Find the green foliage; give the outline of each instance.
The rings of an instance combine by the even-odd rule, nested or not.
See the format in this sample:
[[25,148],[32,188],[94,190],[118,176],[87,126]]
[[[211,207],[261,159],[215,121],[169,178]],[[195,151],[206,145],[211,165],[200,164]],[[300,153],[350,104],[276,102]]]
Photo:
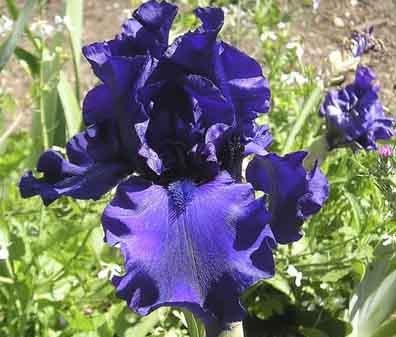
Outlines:
[[0,48],[0,72],[4,67],[7,62],[12,55],[23,32],[30,15],[32,13],[36,0],[27,0],[25,5],[21,12],[19,12],[18,17],[15,23],[15,27],[11,34],[8,38],[3,44]]
[[[147,336],[170,337],[203,337],[203,325],[188,312],[175,309],[161,309],[144,318],[137,317],[116,297],[108,279],[122,263],[118,250],[110,248],[103,243],[100,215],[110,196],[99,202],[78,202],[63,198],[46,209],[38,198],[22,200],[17,187],[19,177],[43,149],[54,145],[63,146],[67,137],[77,132],[81,125],[79,64],[82,29],[82,1],[66,1],[66,11],[74,28],[59,32],[47,40],[34,35],[20,22],[1,60],[7,60],[11,49],[19,62],[23,61],[30,77],[34,111],[31,135],[22,132],[3,137],[9,125],[2,120],[13,120],[18,98],[0,91],[0,225],[0,322],[0,337],[51,337],[142,337]],[[242,299],[249,313],[244,325],[247,337],[281,337],[285,336],[328,337],[390,337],[396,335],[395,263],[396,233],[396,158],[379,158],[377,154],[340,149],[328,155],[322,166],[331,184],[331,192],[325,208],[304,225],[305,237],[293,246],[279,247],[276,253],[277,275],[272,279],[261,282],[247,291]],[[307,148],[315,141],[319,144],[324,125],[316,113],[321,90],[314,69],[301,63],[301,47],[287,27],[288,16],[280,11],[276,1],[183,0],[182,4],[190,9],[198,5],[224,5],[229,11],[223,36],[259,59],[270,82],[273,96],[271,113],[258,121],[270,125],[274,138],[272,149],[280,152]],[[191,13],[178,17],[173,36],[198,24]],[[18,8],[13,0],[6,0],[7,8],[14,19],[18,17]],[[291,266],[301,273],[301,284],[286,271]],[[18,38],[24,29],[29,44],[18,45]],[[298,72],[303,80],[298,83],[287,75]],[[73,68],[75,83],[69,82],[66,71]],[[280,28],[279,22],[284,22],[287,28]]]
[[82,117],[79,104],[74,93],[72,88],[67,79],[65,73],[61,70],[59,81],[57,88],[58,92],[62,105],[66,122],[67,130],[67,136],[71,137],[79,132],[81,125],[82,121]]

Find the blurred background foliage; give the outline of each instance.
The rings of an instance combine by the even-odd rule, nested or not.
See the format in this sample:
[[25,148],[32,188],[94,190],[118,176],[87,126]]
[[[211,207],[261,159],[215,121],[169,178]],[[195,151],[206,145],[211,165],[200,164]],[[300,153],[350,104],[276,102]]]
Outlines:
[[[189,313],[170,308],[161,309],[144,318],[134,315],[114,294],[109,278],[120,269],[122,262],[117,249],[108,248],[103,242],[100,215],[107,201],[85,202],[61,199],[46,209],[38,198],[22,200],[16,184],[23,171],[33,167],[38,154],[46,147],[64,147],[66,139],[80,129],[81,120],[80,105],[87,86],[81,75],[81,47],[83,34],[83,0],[64,1],[53,25],[45,21],[49,5],[48,1],[28,0],[24,3],[7,0],[3,6],[0,54],[0,77],[6,71],[10,60],[18,63],[23,71],[17,75],[28,78],[28,98],[14,96],[4,87],[0,89],[0,337],[69,337],[132,337],[159,336],[164,337],[201,336],[200,326]],[[305,237],[296,244],[279,248],[276,253],[277,273],[273,279],[261,282],[247,291],[242,298],[249,314],[244,323],[247,337],[396,337],[396,253],[395,183],[396,159],[380,157],[377,152],[367,153],[341,149],[330,154],[322,165],[331,185],[331,194],[325,208],[304,225]],[[276,1],[182,0],[176,2],[182,10],[176,21],[172,37],[198,24],[190,11],[196,6],[215,5],[225,7],[226,21],[222,34],[225,39],[246,50],[262,63],[273,93],[272,112],[259,121],[270,125],[274,138],[273,149],[282,153],[307,148],[324,130],[317,113],[323,85],[315,68],[302,63],[302,47],[288,27],[289,17],[284,14]],[[27,100],[30,114],[26,115],[18,108],[23,100]],[[3,17],[11,18],[14,22],[11,27]],[[131,1],[131,6],[136,7],[140,1]]]

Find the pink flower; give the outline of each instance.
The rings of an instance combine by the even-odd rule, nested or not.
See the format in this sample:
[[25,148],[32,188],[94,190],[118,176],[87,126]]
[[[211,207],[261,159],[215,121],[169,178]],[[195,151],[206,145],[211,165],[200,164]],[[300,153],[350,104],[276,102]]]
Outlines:
[[392,146],[388,144],[381,146],[377,151],[380,156],[386,158],[392,157],[395,153],[395,152]]

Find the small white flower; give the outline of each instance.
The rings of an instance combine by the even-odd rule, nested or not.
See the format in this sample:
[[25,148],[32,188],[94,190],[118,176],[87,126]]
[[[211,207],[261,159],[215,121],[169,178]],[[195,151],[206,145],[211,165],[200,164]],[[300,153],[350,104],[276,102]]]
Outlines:
[[286,271],[288,275],[295,278],[295,285],[298,287],[302,286],[301,285],[302,277],[302,273],[297,270],[293,265],[289,265]]
[[9,255],[9,251],[8,250],[7,245],[0,245],[0,261],[3,260],[4,260],[8,259]]
[[267,32],[263,32],[260,37],[261,41],[263,41],[270,40],[275,41],[277,40],[277,36],[275,32],[271,31],[265,31]]
[[313,0],[312,3],[312,8],[315,13],[319,8],[320,2],[320,0]]
[[287,26],[288,25],[284,22],[279,22],[277,25],[278,29],[282,30],[286,28]]
[[45,20],[39,20],[34,22],[33,22],[30,27],[31,31],[40,37],[40,38],[45,39],[50,37],[54,34],[55,30],[55,27],[50,24]]
[[352,0],[350,1],[351,5],[352,6],[357,6],[358,4],[358,0]]
[[9,255],[8,246],[10,246],[10,244],[4,234],[0,230],[0,261],[8,259]]
[[308,81],[309,80],[300,73],[295,71],[293,71],[290,73],[281,75],[281,81],[287,84],[288,85],[292,85],[295,83],[300,86],[301,86],[307,83]]
[[396,245],[396,235],[392,235],[386,234],[382,237],[383,241],[383,246],[387,246],[392,244]]
[[297,57],[300,62],[302,61],[302,58],[304,54],[304,49],[302,45],[298,42],[296,41],[292,41],[286,44],[286,46],[287,49],[294,49]]
[[314,311],[316,309],[316,305],[314,303],[310,303],[312,304],[309,304],[308,308],[307,306],[307,311]]
[[0,18],[0,36],[4,36],[9,32],[12,30],[13,26],[13,21],[6,16],[5,15],[1,15]]
[[64,23],[64,17],[62,17],[58,15],[57,14],[54,18],[54,21],[55,25],[63,25]]
[[102,263],[102,265],[103,269],[98,272],[97,277],[100,279],[112,279],[114,275],[115,276],[119,276],[121,273],[121,268],[119,265],[113,264]]
[[324,290],[329,288],[329,284],[324,282],[323,282],[320,284],[320,288]]

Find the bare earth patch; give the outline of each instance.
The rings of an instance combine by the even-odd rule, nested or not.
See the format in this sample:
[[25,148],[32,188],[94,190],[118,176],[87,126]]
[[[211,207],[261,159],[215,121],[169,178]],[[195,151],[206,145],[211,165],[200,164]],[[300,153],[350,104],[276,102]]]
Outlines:
[[357,1],[345,0],[322,0],[316,13],[312,12],[312,7],[302,6],[299,1],[287,0],[281,0],[282,6],[291,16],[291,32],[302,37],[304,41],[305,53],[305,62],[321,68],[330,52],[343,46],[343,39],[348,37],[353,30],[360,30],[372,26],[374,27],[374,36],[383,42],[384,50],[377,52],[371,52],[364,57],[363,62],[373,68],[377,74],[381,87],[383,102],[390,114],[396,115],[396,0],[361,0]]
[[[353,30],[374,26],[376,38],[380,39],[385,47],[383,51],[369,53],[364,59],[364,63],[370,66],[376,71],[382,90],[383,101],[389,114],[396,114],[396,73],[395,69],[396,61],[396,0],[359,0],[354,6],[351,0],[321,0],[318,12],[314,13],[311,6],[302,6],[301,1],[293,0],[278,0],[282,10],[288,13],[291,19],[290,35],[302,37],[304,43],[305,55],[304,59],[306,63],[315,65],[318,69],[322,68],[330,52],[342,46],[344,38],[348,37]],[[110,38],[118,32],[121,23],[131,8],[131,1],[125,0],[114,2],[103,0],[89,0],[85,2],[83,43],[89,43]],[[0,87],[13,95],[18,101],[18,110],[26,112],[22,125],[27,128],[30,124],[30,117],[32,113],[32,102],[29,96],[29,76],[13,58],[2,73],[0,77]],[[82,86],[84,93],[97,82],[87,62],[82,60],[81,76]],[[48,21],[52,22],[55,15],[60,13],[60,1],[50,1],[46,16]],[[247,39],[242,40],[239,48],[249,51],[253,50]],[[0,13],[6,12],[4,5],[0,5]],[[14,117],[7,115],[7,119],[11,122]]]

